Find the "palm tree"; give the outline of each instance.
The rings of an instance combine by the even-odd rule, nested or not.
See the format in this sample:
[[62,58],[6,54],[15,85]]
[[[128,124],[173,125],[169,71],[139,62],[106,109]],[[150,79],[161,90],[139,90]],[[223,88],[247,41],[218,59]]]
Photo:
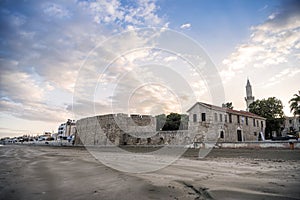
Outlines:
[[289,104],[290,102],[290,106],[291,112],[295,115],[300,115],[300,91],[298,91],[299,95],[297,94],[292,95],[295,97],[291,99],[290,98]]

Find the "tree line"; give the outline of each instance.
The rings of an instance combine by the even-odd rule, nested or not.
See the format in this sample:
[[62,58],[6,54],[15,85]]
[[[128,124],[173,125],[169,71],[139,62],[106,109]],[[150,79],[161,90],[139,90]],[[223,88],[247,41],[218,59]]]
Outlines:
[[183,130],[187,130],[188,128],[188,115],[184,114],[173,113],[167,114],[169,115],[162,114],[155,116],[156,118],[156,130],[159,131],[168,131]]
[[[256,114],[265,118],[266,118],[265,138],[267,139],[271,139],[272,137],[272,132],[275,131],[280,134],[282,130],[281,130],[285,119],[284,118],[283,105],[281,101],[275,97],[270,97],[267,99],[257,100],[250,104],[249,107],[249,112]],[[292,112],[294,116],[299,116],[300,114],[300,91],[298,91],[298,94],[294,94],[290,101],[289,100],[291,114]]]

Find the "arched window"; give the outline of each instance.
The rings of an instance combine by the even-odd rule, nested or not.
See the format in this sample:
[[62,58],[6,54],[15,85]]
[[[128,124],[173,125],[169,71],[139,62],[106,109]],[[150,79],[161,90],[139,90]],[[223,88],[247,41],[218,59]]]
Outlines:
[[220,138],[222,138],[223,140],[224,136],[224,131],[220,131]]

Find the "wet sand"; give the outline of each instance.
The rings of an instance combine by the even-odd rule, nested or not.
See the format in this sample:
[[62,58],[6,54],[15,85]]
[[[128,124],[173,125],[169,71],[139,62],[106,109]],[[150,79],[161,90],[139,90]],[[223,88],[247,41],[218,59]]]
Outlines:
[[155,172],[138,174],[120,172],[107,167],[99,162],[83,148],[73,148],[38,146],[5,145],[0,147],[0,199],[99,199],[103,200],[122,199],[220,199],[300,199],[300,151],[268,149],[257,150],[243,149],[215,149],[204,159],[198,160],[196,156],[198,151],[190,150],[181,158],[171,165]]

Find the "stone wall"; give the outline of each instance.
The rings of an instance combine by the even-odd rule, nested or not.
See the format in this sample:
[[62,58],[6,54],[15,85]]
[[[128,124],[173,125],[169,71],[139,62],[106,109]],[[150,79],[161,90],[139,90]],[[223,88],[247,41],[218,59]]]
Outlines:
[[[259,119],[255,119],[255,127],[253,123],[253,118],[248,117],[248,123],[247,125],[244,116],[239,115],[239,122],[238,119],[238,115],[231,114],[231,120],[229,123],[229,113],[223,111],[222,108],[216,108],[212,109],[196,105],[189,113],[189,130],[169,131],[156,131],[156,118],[148,115],[139,115],[113,114],[104,115],[85,118],[78,120],[76,124],[77,132],[75,144],[92,145],[177,145],[186,145],[194,142],[198,143],[205,142],[211,143],[218,142],[238,142],[238,130],[241,134],[241,141],[257,141],[260,133],[265,128],[265,120]],[[205,113],[205,121],[202,121],[201,113]],[[195,114],[197,119],[194,118]]]
[[190,144],[193,139],[193,137],[189,134],[188,130],[181,130],[177,131],[160,131],[152,132],[152,135],[148,135],[148,137],[135,137],[131,135],[127,134],[124,134],[124,144],[129,145],[185,145]]
[[[264,119],[258,116],[256,118],[251,116],[254,114],[241,111],[230,110],[215,106],[206,106],[199,103],[194,105],[189,111],[189,130],[196,132],[201,135],[204,141],[212,141],[217,140],[221,142],[238,142],[238,131],[240,131],[242,141],[257,141],[259,136],[260,132],[264,133],[264,128],[266,127],[266,123]],[[206,120],[202,121],[202,114],[205,114],[205,119]],[[249,121],[246,124],[246,118]],[[253,120],[255,120],[255,124],[254,126]],[[231,122],[229,119],[231,115]],[[223,137],[220,136],[223,135]]]
[[102,145],[106,146],[111,145],[185,145],[189,144],[193,142],[201,142],[203,139],[203,135],[200,135],[195,132],[186,130],[172,131],[156,131],[156,121],[154,117],[150,116],[146,116],[134,115],[128,116],[124,114],[118,114],[116,115],[111,114],[107,115],[97,116],[85,118],[78,120],[76,124],[77,128],[77,133],[75,143],[77,146],[78,144],[85,145]]
[[129,116],[125,114],[107,114],[109,115],[104,115],[85,118],[78,120],[76,124],[77,129],[77,133],[76,137],[75,144],[92,145],[120,145],[130,143],[134,143],[132,138],[135,138],[135,142],[139,138],[146,138],[151,135],[155,135],[156,121],[154,117],[145,115],[133,115]]

